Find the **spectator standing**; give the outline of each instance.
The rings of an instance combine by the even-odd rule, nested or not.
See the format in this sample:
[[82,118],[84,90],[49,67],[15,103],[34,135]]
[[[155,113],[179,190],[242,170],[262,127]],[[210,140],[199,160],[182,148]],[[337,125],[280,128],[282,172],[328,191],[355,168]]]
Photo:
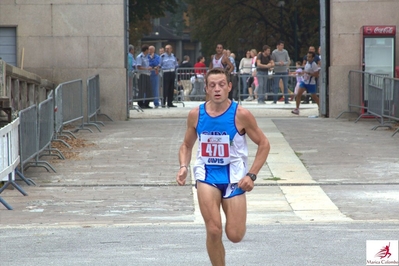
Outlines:
[[131,105],[133,101],[134,96],[133,98],[134,93],[133,91],[134,73],[136,66],[136,61],[134,57],[134,46],[130,44],[128,47],[128,67],[127,65],[128,71],[129,82],[128,89],[128,104]]
[[129,73],[135,70],[136,66],[136,61],[134,57],[134,46],[130,44],[128,48],[129,51],[128,56],[128,67]]
[[148,55],[149,47],[148,45],[144,44],[141,49],[141,53],[137,56],[136,61],[136,66],[139,74],[138,87],[139,87],[138,98],[139,99],[138,104],[141,108],[145,109],[146,108],[153,108],[149,106],[149,102],[151,102],[147,99],[151,98],[151,91],[150,70],[152,69],[149,65]]
[[149,46],[149,52],[148,56],[149,60],[149,64],[152,69],[151,68],[150,81],[151,79],[152,94],[154,98],[154,107],[157,108],[160,106],[159,99],[159,74],[160,56],[155,53],[155,47],[153,46]]
[[177,60],[173,53],[172,52],[172,46],[170,45],[166,45],[165,48],[165,53],[161,55],[161,59],[160,66],[162,68],[163,72],[163,102],[162,107],[166,107],[166,103],[167,103],[167,107],[178,107],[174,105],[173,104],[174,93],[175,81],[175,71],[178,65]]
[[248,95],[248,88],[247,81],[251,75],[252,67],[252,62],[251,53],[249,50],[246,52],[246,56],[242,58],[239,65],[241,90],[243,95]]
[[194,64],[195,73],[198,74],[205,75],[206,73],[205,57],[201,55],[201,56],[198,57],[197,60],[196,64]]
[[[256,71],[256,67],[257,53],[256,49],[251,49],[250,54],[251,52],[252,63],[251,76],[247,81],[248,91],[249,95],[247,99],[244,100],[247,101],[251,101],[257,98],[256,96],[257,92],[258,84],[258,80],[256,76],[257,75]],[[256,90],[256,94],[255,92]]]
[[256,71],[259,85],[258,94],[258,104],[265,104],[267,88],[268,77],[268,73],[269,69],[273,67],[275,65],[274,62],[271,57],[270,54],[271,49],[268,45],[264,45],[262,50],[264,51],[258,55],[256,61]]
[[233,70],[230,75],[231,75],[230,80],[232,83],[232,89],[229,93],[229,99],[232,100],[234,100],[233,99],[237,101],[238,99],[238,84],[237,67],[235,61],[235,54],[233,53],[228,49],[226,50],[226,54],[230,61],[233,66]]
[[287,50],[284,49],[284,41],[279,41],[277,45],[277,49],[273,51],[271,57],[274,62],[274,66],[273,91],[274,94],[273,99],[273,103],[277,103],[279,90],[279,85],[280,79],[282,79],[284,88],[284,100],[287,105],[289,103],[288,88],[288,70],[290,62],[290,58],[288,54]]

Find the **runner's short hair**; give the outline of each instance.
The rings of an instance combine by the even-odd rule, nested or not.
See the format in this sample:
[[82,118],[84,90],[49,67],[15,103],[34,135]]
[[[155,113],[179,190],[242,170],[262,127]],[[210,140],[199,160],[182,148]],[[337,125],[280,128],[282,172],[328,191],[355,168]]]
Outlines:
[[209,70],[206,75],[205,78],[206,86],[208,82],[208,78],[210,75],[223,74],[226,76],[227,83],[230,83],[230,76],[228,72],[223,68],[213,68]]

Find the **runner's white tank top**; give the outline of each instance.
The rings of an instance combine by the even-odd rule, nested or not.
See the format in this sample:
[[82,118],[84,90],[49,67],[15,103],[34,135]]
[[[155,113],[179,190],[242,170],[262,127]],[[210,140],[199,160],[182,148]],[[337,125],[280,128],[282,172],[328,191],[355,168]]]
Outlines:
[[224,68],[223,63],[222,65],[223,56],[225,55],[223,55],[218,59],[216,61],[215,57],[216,59],[216,55],[214,55],[212,60],[213,68]]

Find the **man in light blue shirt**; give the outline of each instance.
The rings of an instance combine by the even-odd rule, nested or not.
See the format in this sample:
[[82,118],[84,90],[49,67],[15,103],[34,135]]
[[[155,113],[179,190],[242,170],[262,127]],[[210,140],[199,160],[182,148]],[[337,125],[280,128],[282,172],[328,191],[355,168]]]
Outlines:
[[127,66],[129,79],[128,92],[128,99],[129,105],[131,105],[133,101],[133,96],[134,78],[134,71],[136,66],[136,62],[134,58],[134,46],[130,44],[128,47],[128,64]]
[[129,45],[128,62],[128,64],[129,76],[131,72],[135,70],[136,66],[136,60],[134,58],[134,47],[133,45]]
[[174,93],[175,83],[175,71],[178,65],[176,57],[173,55],[172,50],[172,46],[170,45],[166,45],[165,48],[165,53],[161,55],[160,66],[162,68],[163,74],[163,102],[162,107],[166,107],[166,100],[168,108],[173,107],[178,107],[174,105],[173,104]]
[[141,50],[142,52],[137,56],[136,61],[136,65],[139,75],[140,73],[138,84],[139,89],[138,98],[138,105],[142,108],[153,108],[149,106],[149,99],[151,98],[152,94],[151,90],[150,73],[151,68],[149,65],[149,61],[148,56],[149,46],[145,44],[143,44]]
[[155,47],[153,46],[149,46],[149,52],[148,56],[149,62],[149,66],[152,68],[150,76],[152,90],[152,94],[154,98],[154,108],[158,108],[160,104],[159,101],[159,74],[160,56],[155,53]]

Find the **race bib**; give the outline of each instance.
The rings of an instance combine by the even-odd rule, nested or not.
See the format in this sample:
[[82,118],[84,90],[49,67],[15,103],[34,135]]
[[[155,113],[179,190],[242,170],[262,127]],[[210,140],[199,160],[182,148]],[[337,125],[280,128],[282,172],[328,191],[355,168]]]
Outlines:
[[205,164],[210,165],[226,165],[230,163],[230,139],[228,135],[205,135],[201,134],[200,139],[200,152],[202,160]]

